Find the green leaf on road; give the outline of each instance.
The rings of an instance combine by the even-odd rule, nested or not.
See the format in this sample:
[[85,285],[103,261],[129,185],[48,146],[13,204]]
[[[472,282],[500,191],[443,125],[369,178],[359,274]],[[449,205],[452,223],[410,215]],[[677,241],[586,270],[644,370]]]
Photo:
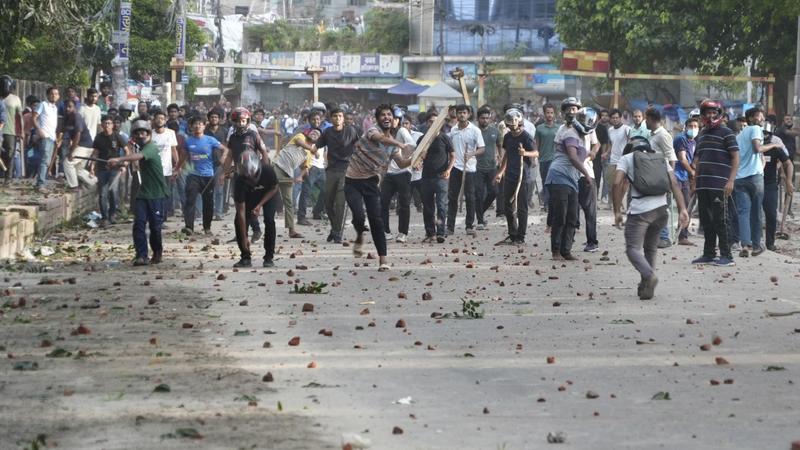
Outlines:
[[154,388],[153,392],[158,393],[167,393],[171,392],[171,389],[169,385],[163,383],[158,385]]
[[249,330],[236,330],[234,334],[234,336],[250,336],[251,334]]
[[278,400],[277,407],[278,411],[283,411],[283,407],[281,402],[279,401]]
[[779,366],[770,365],[764,370],[768,372],[777,371],[782,371],[786,370],[785,367]]
[[180,428],[176,430],[176,434],[180,437],[194,439],[203,439],[204,436],[197,431],[196,429],[192,428]]
[[37,362],[25,361],[19,361],[13,365],[13,370],[24,371],[38,370],[39,366]]
[[612,324],[634,324],[634,321],[630,319],[615,319],[610,322]]
[[240,396],[235,398],[234,401],[257,402],[258,398],[252,395],[244,394]]
[[651,399],[652,400],[671,400],[671,398],[669,392],[662,391],[658,391]]
[[72,356],[72,353],[62,348],[56,348],[46,355],[47,357],[56,358],[68,357]]

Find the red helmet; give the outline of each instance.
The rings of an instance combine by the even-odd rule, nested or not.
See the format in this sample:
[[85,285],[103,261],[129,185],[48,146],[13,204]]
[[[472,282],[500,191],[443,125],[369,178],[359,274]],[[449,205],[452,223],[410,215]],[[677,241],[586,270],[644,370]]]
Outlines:
[[236,107],[231,113],[231,120],[235,125],[239,122],[241,118],[250,119],[251,115],[249,109],[242,107]]
[[[720,102],[710,99],[706,99],[701,103],[700,108],[700,114],[705,126],[708,128],[716,128],[723,122],[724,118],[722,106]],[[705,117],[705,112],[711,109],[716,110],[717,112],[717,117],[713,119],[709,119]]]

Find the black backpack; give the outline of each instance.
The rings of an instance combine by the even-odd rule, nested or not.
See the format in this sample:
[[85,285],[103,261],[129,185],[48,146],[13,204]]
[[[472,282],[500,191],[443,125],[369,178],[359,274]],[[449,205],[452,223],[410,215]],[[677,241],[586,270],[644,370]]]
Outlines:
[[633,154],[634,177],[629,179],[640,195],[632,198],[640,198],[650,196],[656,196],[665,194],[671,191],[671,181],[668,170],[667,163],[663,155],[659,153],[643,151],[635,151]]

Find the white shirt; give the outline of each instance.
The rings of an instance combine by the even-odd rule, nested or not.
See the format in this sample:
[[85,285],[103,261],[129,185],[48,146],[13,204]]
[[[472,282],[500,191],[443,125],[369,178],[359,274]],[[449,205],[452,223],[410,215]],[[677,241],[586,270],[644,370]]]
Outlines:
[[320,169],[325,169],[326,165],[326,155],[327,147],[324,147],[317,150],[312,159],[311,163],[312,167],[316,167]]
[[[634,214],[640,214],[648,212],[660,207],[667,205],[667,194],[640,197],[642,196],[636,189],[632,183],[630,183],[631,197],[631,202],[627,212],[629,215]],[[621,157],[617,164],[617,170],[623,171],[631,181],[635,177],[633,159],[635,151]],[[671,166],[667,163],[667,168],[668,172],[672,172]]]
[[613,126],[608,128],[609,139],[611,146],[609,161],[609,165],[616,165],[622,156],[625,147],[628,141],[628,135],[630,128],[626,125],[622,124],[618,129]]
[[[584,144],[587,151],[587,157],[584,162],[584,166],[587,171],[590,175],[594,175],[593,166],[593,162],[591,157],[591,153],[593,146],[600,143],[599,142],[594,129],[590,133],[584,136]],[[585,177],[582,173],[580,177]]]
[[173,146],[177,146],[177,139],[174,131],[165,127],[162,133],[159,133],[154,130],[152,133],[152,142],[159,148],[164,176],[171,176],[173,172],[172,149]]
[[[409,131],[405,127],[400,127],[396,134],[395,139],[404,144],[410,144],[416,147],[416,141],[412,137]],[[411,171],[411,167],[403,168],[401,169],[392,158],[388,167],[387,172],[389,174],[397,174]]]
[[93,141],[96,136],[97,132],[101,122],[101,117],[102,113],[99,106],[95,105],[89,106],[83,104],[80,109],[79,113],[83,118]]
[[[485,146],[482,133],[478,127],[471,123],[468,123],[467,127],[462,129],[457,125],[451,129],[449,136],[453,144],[455,151],[456,158],[454,166],[457,170],[465,171],[464,165],[465,153],[474,152],[479,148]],[[471,173],[476,172],[477,164],[477,160],[474,156],[466,162],[466,172]]]
[[38,115],[37,119],[39,127],[44,133],[46,138],[56,141],[57,137],[56,133],[58,122],[58,107],[53,103],[46,101],[42,101],[39,105],[36,111]]

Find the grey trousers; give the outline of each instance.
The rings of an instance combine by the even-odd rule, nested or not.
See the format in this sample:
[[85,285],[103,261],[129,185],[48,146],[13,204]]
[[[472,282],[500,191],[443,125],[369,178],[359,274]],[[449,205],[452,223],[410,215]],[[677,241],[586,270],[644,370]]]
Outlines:
[[629,260],[640,274],[643,280],[651,277],[655,270],[659,239],[661,230],[666,226],[668,219],[667,205],[641,214],[629,214],[626,221],[625,230],[626,253]]

